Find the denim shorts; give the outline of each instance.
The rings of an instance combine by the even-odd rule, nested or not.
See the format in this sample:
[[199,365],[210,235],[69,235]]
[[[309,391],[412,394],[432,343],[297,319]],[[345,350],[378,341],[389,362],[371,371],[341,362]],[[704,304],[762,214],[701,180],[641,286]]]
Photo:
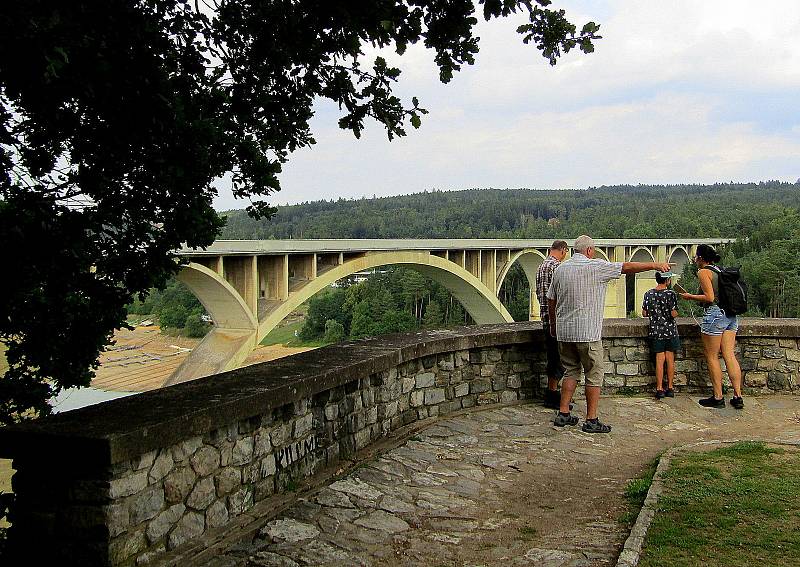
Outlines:
[[714,336],[721,336],[724,332],[729,331],[737,332],[738,328],[738,316],[727,316],[723,310],[716,304],[705,309],[702,320],[700,323],[701,331],[704,334]]

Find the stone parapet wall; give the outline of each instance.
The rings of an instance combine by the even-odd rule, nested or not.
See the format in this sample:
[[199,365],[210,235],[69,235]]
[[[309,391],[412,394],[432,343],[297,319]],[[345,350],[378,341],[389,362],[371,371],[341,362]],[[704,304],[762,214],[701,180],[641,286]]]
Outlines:
[[[744,321],[737,337],[735,352],[743,374],[744,388],[747,393],[767,394],[778,392],[792,392],[800,383],[800,345],[797,338],[800,327],[797,320],[760,319]],[[605,393],[614,393],[620,391],[651,391],[654,386],[654,358],[650,351],[646,320],[613,321],[607,323],[603,341],[606,365],[603,385]],[[699,326],[691,319],[680,319],[681,350],[675,356],[675,385],[678,392],[708,392],[711,386]],[[724,385],[729,383],[724,360],[720,358]]]
[[[198,537],[221,529],[275,493],[290,491],[299,480],[338,463],[404,425],[469,407],[531,398],[546,361],[534,328],[508,332],[506,345],[478,346],[486,337],[466,338],[458,333],[418,334],[410,345],[408,335],[393,346],[380,348],[381,354],[394,353],[384,364],[364,364],[364,358],[352,358],[361,348],[370,356],[374,340],[322,349],[281,363],[285,371],[293,362],[302,367],[316,366],[318,376],[289,377],[259,409],[251,397],[241,398],[243,388],[267,391],[279,375],[271,365],[252,367],[187,384],[57,416],[1,433],[16,446],[11,451],[17,471],[13,481],[18,500],[11,533],[11,543],[28,559],[34,542],[48,541],[54,544],[37,550],[48,564],[113,565],[141,565],[150,563]],[[158,420],[158,410],[167,411],[177,394],[200,396],[211,394],[206,409],[198,412],[198,398],[179,421],[198,421],[191,434],[177,438],[169,420]],[[219,398],[221,385],[242,404],[252,405],[253,415],[224,416],[225,400]],[[65,452],[71,440],[76,452],[65,474],[54,474],[53,465],[67,458],[49,451]],[[125,416],[133,418],[128,424],[143,452],[123,433]],[[196,430],[212,419],[223,422],[202,432]],[[99,433],[103,423],[110,426],[108,434]],[[150,400],[149,419],[144,408]],[[81,421],[88,431],[79,432]],[[445,352],[437,352],[436,341]]]
[[[407,424],[478,405],[510,402],[537,396],[546,382],[543,334],[539,323],[518,323],[409,334],[341,344],[0,430],[0,456],[14,458],[13,487],[17,497],[9,545],[29,562],[40,558],[48,564],[111,565],[144,565],[181,550],[199,537],[221,532],[278,493],[292,490],[299,481],[340,462]],[[742,325],[741,358],[749,388],[767,392],[790,389],[798,380],[800,323],[752,323]],[[604,388],[610,392],[622,388],[649,389],[653,381],[644,321],[608,321],[604,331],[608,357]],[[680,387],[704,389],[706,380],[699,335],[687,322],[681,324],[684,346],[678,357]]]

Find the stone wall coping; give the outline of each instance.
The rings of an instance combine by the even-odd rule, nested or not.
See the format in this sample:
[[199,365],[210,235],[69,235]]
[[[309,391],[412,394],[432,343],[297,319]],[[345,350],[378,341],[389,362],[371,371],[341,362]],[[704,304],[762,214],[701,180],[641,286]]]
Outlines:
[[[0,429],[0,457],[13,458],[22,457],[53,462],[58,457],[89,467],[114,464],[247,419],[266,414],[274,409],[367,376],[396,367],[405,362],[437,354],[505,345],[543,342],[540,322],[522,322],[462,327],[450,330],[422,331],[342,343],[152,391]],[[800,319],[744,319],[740,328],[740,336],[767,337],[800,337]],[[647,335],[647,319],[608,319],[604,324],[603,338],[642,337]],[[681,335],[697,333],[697,324],[690,318],[678,320]]]

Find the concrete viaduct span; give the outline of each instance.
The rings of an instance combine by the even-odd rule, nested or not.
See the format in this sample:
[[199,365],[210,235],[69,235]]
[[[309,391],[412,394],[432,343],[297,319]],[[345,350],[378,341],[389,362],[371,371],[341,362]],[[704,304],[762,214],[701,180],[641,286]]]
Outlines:
[[[237,368],[264,337],[295,309],[324,288],[349,275],[387,265],[400,264],[416,270],[448,288],[478,324],[510,322],[514,321],[497,297],[502,284],[513,263],[519,263],[531,284],[530,319],[539,319],[539,305],[535,295],[535,275],[553,240],[467,239],[346,239],[342,240],[218,240],[206,249],[183,249],[178,253],[187,262],[178,276],[195,294],[214,320],[214,327],[164,385],[170,385]],[[597,240],[597,256],[613,261],[674,261],[678,273],[702,242],[717,246],[732,239],[615,239]],[[624,317],[631,310],[639,310],[644,292],[654,285],[652,272],[635,276],[635,305],[626,305],[626,283],[624,277],[609,285],[604,315],[609,318]]]

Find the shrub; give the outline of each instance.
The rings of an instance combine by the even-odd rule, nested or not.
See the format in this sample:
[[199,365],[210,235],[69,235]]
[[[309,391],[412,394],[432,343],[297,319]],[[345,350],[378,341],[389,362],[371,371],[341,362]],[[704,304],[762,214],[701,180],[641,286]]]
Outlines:
[[178,304],[176,305],[171,305],[163,308],[159,316],[159,320],[161,327],[183,328],[185,326],[188,315],[188,310],[182,305]]
[[345,337],[345,330],[343,325],[339,322],[333,319],[328,319],[325,323],[324,341],[330,343],[336,343],[342,341]]
[[195,338],[202,338],[207,334],[210,328],[210,325],[203,321],[200,314],[194,313],[185,318],[185,330],[188,337]]

